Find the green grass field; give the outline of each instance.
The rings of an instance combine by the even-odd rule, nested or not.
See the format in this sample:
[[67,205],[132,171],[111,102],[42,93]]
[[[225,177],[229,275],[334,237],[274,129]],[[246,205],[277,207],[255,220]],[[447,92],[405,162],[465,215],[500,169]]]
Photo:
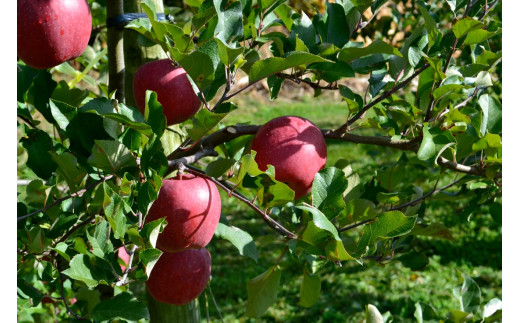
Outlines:
[[[249,232],[255,240],[259,253],[258,264],[249,258],[241,257],[235,247],[226,241],[216,239],[210,243],[209,249],[213,256],[213,270],[211,288],[225,322],[363,322],[365,305],[374,304],[382,313],[390,312],[395,322],[416,322],[414,316],[415,304],[419,302],[430,304],[444,317],[450,310],[459,308],[458,300],[453,296],[452,290],[458,283],[458,272],[471,276],[481,287],[483,304],[495,297],[501,298],[501,243],[501,226],[492,221],[490,214],[483,213],[474,215],[470,222],[458,216],[456,210],[464,207],[466,201],[447,202],[431,200],[427,202],[426,217],[444,222],[452,230],[454,242],[436,239],[421,238],[419,246],[429,257],[429,265],[422,271],[412,271],[394,260],[382,265],[374,261],[368,261],[362,266],[354,262],[347,262],[340,268],[330,264],[320,271],[322,286],[320,299],[314,307],[307,309],[298,305],[302,268],[297,261],[286,255],[280,263],[282,269],[281,288],[276,302],[260,320],[249,319],[244,316],[247,300],[247,282],[262,273],[275,263],[283,248],[280,237],[268,228],[258,216],[237,200],[223,196],[223,213],[231,224]],[[240,109],[235,111],[224,120],[227,125],[248,120],[252,124],[264,123],[277,116],[286,115],[304,116],[323,128],[334,127],[344,123],[346,116],[345,104],[329,99],[308,98],[297,102],[258,103],[245,100],[240,104]],[[377,168],[393,164],[401,154],[390,149],[339,142],[328,142],[328,165],[332,165],[340,158],[346,158],[364,181],[373,176]],[[208,294],[209,304],[208,308],[211,320],[217,320],[219,315]],[[354,239],[359,232],[343,235],[346,244]],[[205,294],[199,298],[203,317],[205,312]],[[420,170],[415,176],[411,176],[420,183]],[[423,183],[425,192],[433,183]]]

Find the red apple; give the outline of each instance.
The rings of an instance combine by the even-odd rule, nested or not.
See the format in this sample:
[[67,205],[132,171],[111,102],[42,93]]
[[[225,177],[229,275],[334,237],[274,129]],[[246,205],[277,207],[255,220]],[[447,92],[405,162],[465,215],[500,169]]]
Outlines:
[[133,92],[136,103],[140,111],[144,114],[145,108],[145,98],[146,90],[156,91],[157,95],[157,99],[163,107],[163,111],[167,120],[167,125],[171,125],[183,122],[196,114],[201,104],[201,102],[193,89],[183,68],[174,66],[171,60],[167,59],[161,59],[144,64],[138,69],[134,75],[133,84]]
[[257,152],[255,159],[260,169],[266,171],[269,164],[274,166],[275,170],[275,178],[279,181],[286,183],[291,189],[295,191],[295,199],[302,197],[311,190],[315,174],[325,166],[327,154],[327,150],[325,141],[320,129],[316,127],[313,123],[306,119],[294,116],[283,116],[271,120],[261,127],[254,137],[251,148]]
[[150,276],[146,283],[147,288],[152,297],[161,302],[176,305],[183,305],[195,299],[200,295],[207,285],[209,281],[211,273],[211,256],[207,249],[203,248],[201,249],[192,249],[174,253],[163,253],[151,271]]
[[219,221],[221,210],[221,202],[218,190],[214,183],[204,178],[190,174],[183,174],[171,179],[164,180],[157,199],[153,203],[145,219],[145,223],[165,217],[168,223],[164,230],[159,236],[157,242],[157,247],[163,251],[168,252],[174,252],[187,249],[198,249],[207,245],[213,236]]
[[84,0],[17,0],[17,55],[28,65],[34,68],[43,69],[53,67],[80,56],[87,46],[90,37],[92,26],[92,19],[88,3]]
[[126,264],[124,265],[120,265],[122,271],[123,273],[126,269],[129,262],[130,255],[127,252],[124,246],[122,246],[118,249],[117,254],[118,252],[118,257]]

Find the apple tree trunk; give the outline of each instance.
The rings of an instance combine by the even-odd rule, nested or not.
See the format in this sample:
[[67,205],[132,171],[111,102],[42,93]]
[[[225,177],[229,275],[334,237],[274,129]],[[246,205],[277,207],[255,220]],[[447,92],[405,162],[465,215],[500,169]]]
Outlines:
[[176,306],[160,302],[156,300],[147,292],[148,309],[150,316],[150,323],[161,323],[165,322],[172,323],[197,323],[201,322],[199,304],[197,299],[185,305],[181,306]]
[[[136,106],[133,94],[133,77],[138,68],[147,62],[167,57],[160,45],[145,47],[139,44],[139,38],[142,37],[138,32],[126,28],[124,31],[124,59],[126,68],[125,75],[125,103],[131,106]],[[125,0],[123,5],[124,13],[134,13],[143,12],[137,1],[139,0]],[[152,0],[158,13],[164,12],[163,0]]]
[[[133,94],[133,77],[138,68],[145,63],[151,61],[168,57],[159,45],[148,47],[142,46],[139,42],[139,34],[132,30],[125,28],[122,34],[121,47],[117,47],[118,50],[124,48],[124,55],[119,55],[113,62],[123,63],[123,81],[117,84],[117,89],[124,89],[125,103],[134,107],[135,105]],[[147,300],[151,323],[161,323],[165,322],[174,323],[197,323],[201,322],[199,305],[197,299],[183,306],[176,306],[159,302],[147,293]],[[133,13],[142,12],[137,0],[125,0],[122,4],[123,13]],[[152,0],[156,8],[157,13],[164,12],[163,0]],[[117,1],[107,1],[107,12],[109,4]]]

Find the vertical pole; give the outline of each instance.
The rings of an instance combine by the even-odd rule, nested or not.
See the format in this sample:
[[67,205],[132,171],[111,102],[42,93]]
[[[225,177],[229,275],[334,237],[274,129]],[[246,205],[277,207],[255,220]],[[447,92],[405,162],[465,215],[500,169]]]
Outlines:
[[168,304],[163,303],[156,300],[147,292],[148,308],[150,316],[150,323],[162,323],[166,322],[171,323],[200,323],[201,321],[199,303],[197,299],[185,305],[180,306],[176,306]]
[[[122,29],[115,27],[110,27],[107,32],[107,41],[109,65],[109,93],[115,91],[115,98],[119,101],[123,102],[125,97],[124,95],[125,89],[125,67],[123,45],[123,33]],[[123,14],[123,0],[111,0],[107,2],[107,17],[114,17]]]
[[[167,57],[162,48],[158,45],[150,47],[144,47],[140,46],[138,40],[139,34],[135,31],[125,28],[124,33],[124,50],[125,72],[125,94],[126,104],[136,107],[133,95],[133,76],[139,67],[147,62]],[[176,306],[160,302],[156,300],[147,292],[147,300],[151,323],[201,323],[199,303],[195,300],[183,306]],[[142,12],[137,0],[124,0],[124,13],[135,13]],[[152,0],[158,13],[164,12],[163,0]]]
[[[167,56],[159,45],[148,47],[143,47],[139,45],[138,40],[139,35],[136,31],[129,29],[125,29],[124,34],[124,56],[126,69],[125,78],[125,94],[126,104],[136,107],[133,95],[133,77],[138,68],[145,63],[151,61],[159,59],[166,58]],[[138,0],[124,0],[124,13],[135,13],[142,12],[142,10],[138,3]],[[160,13],[164,12],[163,0],[153,0],[157,12]]]

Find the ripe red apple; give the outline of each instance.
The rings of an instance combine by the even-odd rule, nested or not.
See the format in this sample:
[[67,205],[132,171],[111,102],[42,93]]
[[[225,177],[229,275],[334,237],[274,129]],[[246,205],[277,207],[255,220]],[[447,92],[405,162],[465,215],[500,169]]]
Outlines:
[[316,127],[313,123],[306,119],[294,116],[283,116],[271,120],[261,127],[254,137],[251,148],[257,152],[255,159],[260,169],[266,171],[269,164],[275,166],[275,177],[278,181],[285,182],[291,189],[295,191],[295,199],[302,197],[311,190],[315,174],[325,166],[327,153],[326,143],[320,129]]
[[174,253],[163,253],[151,271],[149,279],[145,282],[149,292],[155,299],[161,302],[176,305],[183,305],[195,299],[200,295],[207,285],[209,281],[211,273],[211,255],[207,249],[204,248],[200,249],[192,249]]
[[170,179],[164,180],[157,199],[153,203],[145,219],[145,223],[165,217],[168,223],[164,230],[159,236],[157,242],[157,247],[163,251],[168,252],[174,252],[187,249],[198,249],[207,245],[213,236],[219,221],[221,210],[221,202],[218,190],[214,183],[204,178],[190,174],[182,174]]
[[183,68],[174,66],[171,60],[167,59],[161,59],[144,64],[138,69],[134,75],[133,84],[133,92],[136,103],[140,111],[144,114],[145,108],[145,98],[146,90],[156,91],[157,95],[157,99],[163,107],[163,111],[167,120],[167,125],[171,125],[183,122],[196,114],[201,104],[201,102],[194,91],[187,77],[186,72]]
[[53,67],[80,56],[87,46],[90,37],[92,26],[92,19],[88,3],[84,0],[17,0],[17,55],[28,65],[34,68],[43,69]]

